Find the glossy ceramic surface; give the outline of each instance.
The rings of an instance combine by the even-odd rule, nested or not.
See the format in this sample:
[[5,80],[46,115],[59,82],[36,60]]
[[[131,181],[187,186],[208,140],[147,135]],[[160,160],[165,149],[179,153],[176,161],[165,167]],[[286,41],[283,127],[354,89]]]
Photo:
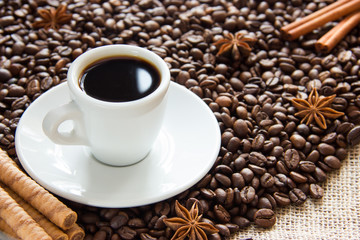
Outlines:
[[[218,155],[221,138],[217,120],[206,104],[194,94],[183,86],[171,82],[168,94],[168,100],[164,122],[160,133],[150,154],[142,161],[133,165],[125,167],[113,167],[99,162],[91,155],[86,147],[80,146],[55,145],[44,133],[41,126],[42,120],[47,112],[54,107],[67,103],[70,99],[66,83],[57,86],[43,94],[29,106],[22,116],[18,125],[15,138],[16,148],[19,159],[24,168],[31,177],[48,190],[60,196],[73,201],[89,205],[101,207],[130,207],[149,204],[169,198],[182,192],[197,183],[211,168]],[[65,132],[71,129],[71,123],[66,123],[62,127]]]

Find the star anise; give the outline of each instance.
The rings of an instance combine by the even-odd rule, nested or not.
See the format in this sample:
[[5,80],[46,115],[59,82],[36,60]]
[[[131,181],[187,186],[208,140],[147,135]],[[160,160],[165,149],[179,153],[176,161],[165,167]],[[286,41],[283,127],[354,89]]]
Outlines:
[[47,29],[52,28],[56,30],[60,28],[60,26],[70,21],[72,17],[72,14],[68,14],[66,13],[66,9],[67,5],[66,4],[62,4],[55,10],[54,8],[50,8],[50,10],[44,9],[39,9],[38,12],[42,19],[33,23],[33,27],[36,28],[43,28]]
[[164,223],[173,230],[176,231],[171,240],[182,240],[186,238],[190,240],[207,240],[207,234],[213,234],[219,232],[214,226],[209,223],[201,222],[202,215],[199,215],[198,202],[194,202],[194,203],[189,211],[176,200],[175,210],[177,217],[166,219],[164,219]]
[[219,49],[217,56],[230,52],[234,59],[234,60],[238,60],[243,56],[248,56],[251,51],[251,47],[250,45],[256,41],[256,39],[248,37],[243,33],[239,32],[235,33],[235,37],[232,33],[227,33],[224,38],[220,39],[213,44]]
[[330,96],[324,97],[320,97],[316,89],[317,88],[313,88],[307,100],[301,99],[296,98],[291,100],[293,105],[300,111],[296,113],[295,112],[295,116],[299,116],[303,118],[300,123],[306,122],[307,125],[311,124],[315,120],[318,126],[319,126],[323,129],[327,129],[326,118],[335,119],[345,114],[330,108],[330,106],[336,96],[335,94]]

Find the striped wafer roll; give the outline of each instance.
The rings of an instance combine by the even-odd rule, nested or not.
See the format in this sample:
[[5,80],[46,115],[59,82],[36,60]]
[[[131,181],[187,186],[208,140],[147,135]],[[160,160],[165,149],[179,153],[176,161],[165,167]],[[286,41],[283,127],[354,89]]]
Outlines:
[[4,189],[0,187],[0,216],[9,226],[15,232],[17,236],[24,240],[52,240],[52,239],[36,221],[28,215],[26,211],[18,205],[16,201],[10,197],[8,193]]
[[52,222],[61,228],[65,230],[71,228],[75,223],[77,219],[77,214],[60,201],[46,190],[29,177],[16,166],[11,158],[7,154],[6,152],[0,149],[0,180],[45,216]]
[[55,225],[51,222],[43,215],[35,209],[29,204],[24,201],[23,199],[10,189],[7,187],[0,184],[0,188],[1,186],[29,215],[49,234],[53,240],[68,240],[68,235],[66,234],[62,231]]

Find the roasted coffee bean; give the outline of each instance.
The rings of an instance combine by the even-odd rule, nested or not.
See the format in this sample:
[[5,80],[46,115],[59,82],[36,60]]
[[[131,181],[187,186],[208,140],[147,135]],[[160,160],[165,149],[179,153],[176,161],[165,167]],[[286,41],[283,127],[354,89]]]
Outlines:
[[360,143],[360,126],[356,126],[358,127],[354,127],[352,130],[351,129],[347,135],[347,139],[346,137],[348,143],[352,146],[354,146]]
[[279,192],[275,192],[273,195],[274,199],[275,199],[277,204],[280,206],[285,206],[290,204],[291,202],[288,195],[284,193]]
[[0,81],[3,82],[7,82],[12,76],[12,75],[10,71],[4,68],[0,68]]
[[242,189],[245,185],[245,180],[242,174],[238,173],[233,173],[231,177],[232,186],[235,188]]
[[[257,166],[264,167],[267,161],[266,157],[262,154],[258,152],[251,152],[249,156],[249,161]],[[258,136],[260,136],[259,134]]]
[[262,134],[258,134],[260,135],[257,135],[254,139],[252,143],[252,148],[255,150],[259,150],[263,148],[265,140],[266,140],[265,136]]
[[316,167],[314,172],[312,173],[315,179],[319,182],[323,182],[325,181],[327,177],[326,178],[326,174],[321,168],[317,167]]
[[271,174],[267,173],[266,173],[261,176],[260,181],[262,187],[268,188],[272,187],[275,183],[275,179],[274,178]]
[[325,164],[330,167],[334,169],[339,169],[341,167],[341,163],[339,159],[337,157],[333,156],[326,156],[323,161],[324,161]]
[[247,136],[247,135],[249,131],[248,126],[246,122],[247,121],[241,120],[243,119],[239,119],[234,122],[233,128],[238,137],[242,138]]
[[290,138],[290,140],[293,146],[297,149],[303,149],[305,145],[306,141],[305,138],[300,135],[296,134],[293,134]]
[[249,169],[253,171],[256,175],[263,175],[267,171],[265,167],[260,167],[256,165],[252,164],[248,164]]
[[308,141],[313,144],[319,144],[321,139],[320,138],[320,137],[314,134],[310,134],[307,138]]
[[100,221],[99,216],[95,215],[97,214],[93,212],[88,212],[82,215],[81,216],[81,221],[85,223],[86,224],[94,224]]
[[[233,172],[231,168],[232,167],[226,166],[228,165],[220,164],[222,165],[218,165],[215,169],[215,172],[219,172],[224,174],[227,175],[231,175]],[[232,160],[227,160],[227,158],[231,158],[231,153],[228,153],[224,155],[223,159],[223,163],[226,162],[228,163]]]
[[291,170],[293,170],[297,168],[299,163],[300,159],[299,153],[294,149],[288,149],[284,154],[284,160],[286,167],[287,167]]
[[275,146],[270,153],[270,155],[276,157],[280,157],[283,153],[283,149],[284,151],[283,147],[279,146]]
[[231,97],[230,99],[228,96],[220,96],[214,101],[221,107],[230,107],[232,103]]
[[324,194],[324,191],[322,187],[317,184],[310,184],[310,193],[311,197],[312,197],[316,199],[322,198]]
[[225,207],[228,208],[233,205],[235,194],[233,189],[232,188],[228,188],[227,190],[226,188],[226,196],[224,204]]
[[[154,229],[164,229],[166,226],[163,220],[167,218],[167,216],[166,215],[162,215],[162,216],[158,218],[159,219],[155,222],[154,227]],[[135,229],[138,233],[141,232],[142,229],[146,229],[145,230],[147,229],[143,227],[144,228],[138,229],[140,228],[136,229]],[[201,213],[203,213],[202,211]]]
[[238,188],[234,188],[234,204],[239,205],[241,204],[241,200],[240,191]]
[[225,203],[226,197],[226,191],[222,188],[218,188],[213,192],[215,192],[216,200],[220,203]]
[[[256,176],[252,179],[251,184],[251,185],[255,190],[259,190],[258,189],[260,185],[260,181],[258,177]],[[257,198],[257,195],[254,197]]]
[[245,187],[241,189],[240,194],[241,199],[243,203],[249,203],[254,200],[256,194],[256,190],[251,186],[245,186]]
[[241,146],[241,142],[239,138],[238,137],[234,137],[230,139],[228,145],[227,144],[227,149],[231,152],[236,152],[239,148]]
[[288,168],[287,168],[285,163],[282,161],[277,161],[276,164],[276,168],[277,172],[281,173],[282,174],[288,174],[289,172]]
[[284,128],[285,127],[281,124],[276,124],[271,126],[270,126],[268,130],[269,135],[272,136],[277,136]]
[[231,179],[225,175],[220,173],[216,173],[215,176],[216,180],[220,183],[225,187],[230,187],[231,185]]
[[248,183],[253,179],[254,175],[253,171],[250,170],[252,169],[247,168],[243,168],[240,172],[240,173],[243,177],[246,183]]
[[306,160],[311,162],[316,163],[320,157],[320,154],[318,150],[314,150],[307,156]]
[[118,214],[119,210],[119,209],[110,208],[108,209],[102,209],[100,213],[100,217],[101,216],[107,220],[109,220]]
[[7,96],[12,97],[20,97],[24,95],[25,94],[25,90],[22,86],[18,86],[18,85],[13,84],[9,86],[8,91],[8,92]]
[[168,215],[170,211],[170,207],[169,203],[165,202],[160,202],[156,204],[155,205],[154,209],[156,214],[159,215]]
[[335,154],[335,149],[332,145],[325,143],[320,143],[317,148],[320,153],[327,156],[327,155],[331,155]]
[[293,171],[292,170],[289,174],[292,180],[297,183],[303,183],[307,182],[308,179],[303,175],[297,172]]
[[[25,95],[22,97],[18,98],[14,101],[12,102],[11,107],[13,111],[18,110],[23,111],[22,109],[27,107],[28,103],[29,105],[30,99]],[[14,112],[12,113],[14,118],[17,116],[14,116]]]
[[231,217],[227,210],[221,205],[215,205],[214,208],[214,213],[216,217],[219,221],[223,223],[227,223],[230,222]]
[[315,171],[316,166],[313,162],[309,161],[300,161],[299,164],[299,169],[302,171],[309,173]]
[[209,235],[208,239],[211,240],[221,240],[222,238],[220,234],[218,233],[213,234]]
[[156,240],[157,238],[151,236],[150,234],[146,233],[141,233],[140,236],[141,240]]
[[106,240],[107,235],[105,231],[99,231],[97,232],[96,232],[93,238],[93,240]]
[[296,70],[296,69],[292,64],[284,62],[281,62],[279,65],[280,69],[284,71],[286,73],[290,74]]
[[346,158],[348,154],[347,153],[347,149],[343,148],[338,148],[336,151],[336,152],[335,156],[341,161],[345,159]]
[[275,182],[275,185],[279,187],[283,187],[281,188],[287,187],[291,188],[291,189],[296,187],[295,183],[286,175],[284,174],[279,173],[281,174],[276,174],[274,178]]
[[219,232],[222,236],[229,237],[231,234],[229,229],[226,225],[222,224],[216,224],[215,227],[216,228],[220,231]]
[[127,223],[129,219],[128,215],[124,212],[119,212],[118,215],[114,216],[110,221],[110,225],[113,229],[117,229],[121,227],[122,226],[123,226]]
[[126,239],[135,239],[133,238],[137,235],[136,231],[126,226],[121,227],[118,231],[117,231],[121,238]]
[[343,122],[345,123],[342,123],[337,127],[336,132],[340,134],[345,134],[349,132],[350,130],[354,128],[354,124],[347,122]]
[[216,193],[210,189],[205,188],[201,188],[203,189],[200,189],[201,194],[204,198],[209,199],[213,199],[216,195]]
[[264,143],[264,144],[263,148],[264,152],[270,152],[274,147],[274,145],[272,141],[268,140],[267,139]]
[[260,197],[258,201],[257,207],[260,208],[266,208],[273,209],[273,207],[269,199],[265,197]]
[[131,218],[133,219],[129,219],[128,223],[127,223],[129,227],[134,228],[140,228],[145,227],[145,223],[142,219],[138,218]]
[[265,208],[257,210],[254,216],[254,221],[256,225],[267,228],[272,226],[275,224],[276,220],[275,213],[270,209]]
[[237,224],[231,223],[226,223],[225,225],[229,230],[231,234],[238,232],[240,228],[239,227]]
[[210,182],[212,177],[211,174],[206,174],[205,177],[201,178],[203,179],[199,181],[197,185],[198,188],[203,188],[207,186]]
[[244,168],[246,165],[246,161],[244,157],[240,156],[238,157],[234,160],[234,163],[236,170],[240,170]]
[[234,137],[233,133],[229,132],[224,132],[221,137],[221,139],[222,145],[227,146],[231,138]]
[[330,133],[324,136],[321,140],[321,141],[325,143],[330,144],[334,142],[335,142],[337,135],[337,133],[333,132],[334,133]]
[[305,193],[300,189],[299,188],[295,188],[290,191],[289,192],[289,197],[291,201],[292,202],[297,205],[301,205],[302,204],[306,201],[307,197]]
[[248,227],[251,223],[247,218],[240,216],[236,216],[231,220],[241,228],[245,228]]

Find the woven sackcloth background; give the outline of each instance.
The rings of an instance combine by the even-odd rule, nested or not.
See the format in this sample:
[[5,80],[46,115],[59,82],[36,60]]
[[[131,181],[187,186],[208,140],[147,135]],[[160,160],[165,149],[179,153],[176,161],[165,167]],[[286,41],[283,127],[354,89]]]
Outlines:
[[347,158],[343,160],[341,168],[328,173],[327,181],[321,185],[324,189],[324,195],[322,199],[313,199],[309,197],[303,206],[290,206],[276,209],[277,220],[276,225],[269,229],[260,228],[253,225],[252,226],[242,230],[231,238],[231,240],[238,240],[251,238],[254,240],[279,240],[294,239],[305,240],[309,239],[314,240],[360,240],[360,145],[349,149],[349,154]]

